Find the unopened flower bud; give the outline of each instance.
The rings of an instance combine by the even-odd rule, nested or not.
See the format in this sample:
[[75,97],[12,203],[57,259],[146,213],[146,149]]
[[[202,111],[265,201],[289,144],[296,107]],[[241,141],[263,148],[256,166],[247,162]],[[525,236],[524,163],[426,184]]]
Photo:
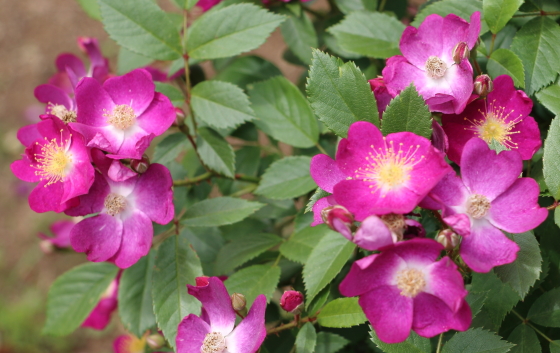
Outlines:
[[131,160],[130,167],[136,172],[140,174],[142,174],[146,172],[150,164],[150,162],[149,158],[145,153],[140,160]]
[[476,94],[483,98],[487,96],[488,94],[489,93],[493,91],[493,81],[488,75],[484,74],[476,77],[474,84],[474,90],[475,94]]
[[165,344],[165,340],[163,336],[159,334],[153,334],[146,337],[146,342],[149,347],[153,349],[157,349],[162,348]]
[[246,309],[246,299],[244,295],[239,293],[232,293],[231,298],[232,308],[236,311],[240,312]]
[[39,242],[40,248],[44,254],[51,254],[54,252],[55,248],[51,241],[47,240],[43,240]]
[[302,292],[291,290],[289,290],[284,292],[281,298],[280,305],[284,310],[291,313],[295,315],[299,315],[303,308],[304,298]]
[[182,125],[186,116],[184,112],[181,108],[177,107],[175,107],[176,118],[172,125],[172,126],[176,127]]
[[437,241],[444,246],[445,250],[450,251],[454,249],[460,242],[460,237],[454,232],[450,229],[445,229],[441,231],[440,231],[436,237],[436,241]]
[[195,282],[197,287],[201,287],[209,285],[209,277],[205,276],[195,277]]
[[455,63],[457,64],[461,63],[463,59],[469,58],[470,54],[469,48],[467,43],[465,42],[459,42],[454,48],[452,53],[452,57]]
[[353,225],[354,219],[353,215],[345,208],[339,205],[325,207],[321,212],[322,219],[330,228],[342,234],[349,239],[351,238],[351,226]]

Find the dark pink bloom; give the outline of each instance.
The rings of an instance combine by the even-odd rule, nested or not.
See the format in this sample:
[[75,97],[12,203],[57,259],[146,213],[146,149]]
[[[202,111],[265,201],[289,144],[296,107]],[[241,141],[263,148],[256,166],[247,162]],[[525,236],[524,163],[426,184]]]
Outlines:
[[83,137],[53,115],[36,124],[37,132],[41,137],[27,146],[21,160],[16,161],[11,164],[12,172],[20,179],[29,182],[35,182],[39,183],[31,193],[29,197],[29,203],[32,210],[39,213],[50,211],[61,212],[70,207],[75,206],[78,202],[73,198],[87,193],[94,180],[94,170],[91,165],[88,151]]
[[38,101],[46,104],[45,113],[53,115],[57,117],[66,123],[76,122],[77,114],[77,109],[75,99],[62,89],[52,84],[44,84],[36,87],[34,91],[34,94]]
[[150,73],[143,69],[137,69],[125,75],[108,79],[102,86],[97,80],[87,77],[81,80],[76,88],[76,99],[79,112],[76,123],[71,123],[72,127],[79,131],[85,136],[88,146],[98,148],[110,153],[108,157],[116,159],[130,158],[135,159],[140,159],[154,137],[163,134],[175,120],[175,110],[168,98],[159,92],[155,92],[155,87]]
[[261,345],[266,335],[264,315],[266,307],[266,297],[261,294],[255,300],[247,315],[235,329],[236,314],[232,306],[230,297],[222,281],[216,277],[208,278],[208,283],[195,286],[187,285],[189,293],[198,299],[202,304],[202,312],[201,317],[191,314],[184,318],[179,325],[176,341],[178,353],[208,352],[223,353],[255,353]]
[[60,220],[56,221],[49,227],[54,237],[50,237],[42,233],[38,233],[38,237],[44,241],[49,243],[59,248],[67,248],[71,246],[70,241],[70,232],[76,222],[69,220]]
[[446,257],[436,261],[443,249],[442,245],[431,239],[424,238],[405,241],[382,248],[381,253],[368,256],[353,263],[349,273],[339,286],[340,293],[348,297],[359,296],[359,303],[379,338],[386,343],[396,343],[404,341],[408,336],[411,329],[422,337],[432,337],[452,329],[462,331],[469,329],[472,318],[471,311],[465,299],[467,292],[464,287],[463,279],[456,266],[450,258]]
[[388,90],[382,77],[378,77],[368,81],[373,92],[376,100],[378,110],[381,117],[392,99],[395,97],[390,94]]
[[82,324],[81,327],[87,327],[98,330],[102,330],[109,324],[112,313],[116,310],[117,306],[118,287],[120,278],[120,273],[111,283],[105,292],[104,292],[96,306]]
[[450,14],[444,18],[436,14],[429,15],[418,29],[411,26],[406,28],[401,38],[400,47],[403,56],[395,56],[387,59],[387,65],[383,70],[383,77],[390,94],[394,96],[413,83],[426,101],[431,111],[437,111],[448,114],[454,113],[458,114],[462,112],[473,89],[473,70],[467,58],[463,58],[459,64],[455,64],[453,57],[453,51],[456,45],[462,42],[466,43],[469,49],[474,49],[480,30],[480,12],[474,12],[470,19],[470,24],[454,14]]
[[327,191],[332,190],[335,201],[350,211],[359,222],[373,214],[379,215],[392,213],[403,214],[411,212],[424,197],[452,168],[444,160],[443,154],[432,146],[429,140],[409,132],[394,133],[383,137],[379,129],[370,123],[360,121],[351,125],[348,133],[348,137],[340,141],[335,162],[325,155],[317,155],[312,160],[310,169],[311,175],[317,184]]
[[65,212],[72,216],[82,216],[96,213],[100,214],[85,219],[75,225],[71,232],[71,244],[75,251],[87,253],[89,260],[94,262],[111,261],[121,268],[130,267],[149,252],[152,243],[153,231],[152,221],[161,224],[168,224],[173,218],[174,212],[172,186],[172,180],[169,170],[161,164],[151,164],[146,172],[117,183],[107,176],[112,160],[104,157],[102,152],[98,150],[92,150],[92,157],[97,167],[101,172],[95,173],[95,181],[89,193],[80,197],[80,205]]
[[387,246],[407,239],[419,237],[425,237],[425,233],[424,229],[420,223],[399,214],[387,214],[379,217],[375,215],[371,215],[365,219],[352,237],[348,237],[344,234],[348,239],[366,250],[375,251]]
[[223,0],[199,0],[196,5],[197,6],[199,7],[205,12],[209,10],[213,7],[220,3]]
[[304,301],[303,295],[300,291],[289,290],[284,292],[281,298],[280,302],[280,306],[286,311],[291,313],[298,314],[301,312],[301,307]]
[[521,233],[537,227],[548,216],[548,211],[538,206],[539,187],[535,180],[530,178],[519,178],[523,166],[521,156],[515,151],[504,151],[497,154],[481,139],[474,138],[465,144],[461,160],[461,169],[462,179],[452,173],[448,174],[430,193],[428,198],[422,202],[422,207],[431,208],[443,208],[442,214],[444,221],[463,237],[460,246],[460,254],[467,265],[476,272],[489,272],[493,267],[513,262],[516,258],[519,248],[517,244],[504,235],[500,229],[513,233]]
[[514,88],[513,80],[507,75],[501,75],[494,80],[494,90],[488,94],[486,99],[478,99],[471,102],[460,115],[443,115],[442,120],[444,132],[449,136],[450,144],[448,154],[449,159],[459,164],[461,159],[461,154],[465,144],[473,137],[480,137],[489,144],[494,140],[507,149],[513,149],[520,153],[523,160],[529,160],[541,146],[540,132],[537,124],[533,117],[529,116],[533,106],[532,100],[522,91]]

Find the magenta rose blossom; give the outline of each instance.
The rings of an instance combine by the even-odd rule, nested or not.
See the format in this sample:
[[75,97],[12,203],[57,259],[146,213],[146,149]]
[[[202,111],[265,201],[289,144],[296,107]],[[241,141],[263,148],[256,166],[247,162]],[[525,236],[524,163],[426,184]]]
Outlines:
[[106,290],[102,295],[98,303],[82,324],[81,327],[87,327],[98,330],[102,330],[109,324],[112,313],[116,310],[118,299],[118,287],[121,273],[119,272],[118,276],[114,279]]
[[423,197],[452,169],[445,161],[442,153],[433,147],[428,139],[409,132],[402,132],[390,134],[384,137],[376,126],[368,122],[359,121],[352,124],[348,133],[348,137],[340,141],[335,162],[321,154],[312,158],[310,173],[316,183],[327,191],[332,188],[335,201],[350,211],[359,222],[373,214],[379,215],[392,213],[405,214],[412,211]]
[[161,224],[167,224],[173,219],[174,211],[172,185],[172,180],[169,170],[161,164],[151,164],[146,172],[120,182],[115,182],[108,177],[108,170],[113,160],[104,157],[102,152],[98,150],[92,150],[92,156],[95,164],[101,172],[96,172],[95,181],[89,193],[80,197],[80,205],[65,212],[71,216],[81,216],[98,213],[98,215],[84,219],[75,225],[70,234],[71,244],[75,251],[87,253],[89,260],[94,262],[111,261],[121,268],[130,267],[149,252],[152,243],[153,231],[152,221]]
[[401,38],[400,47],[403,56],[395,56],[388,59],[387,65],[383,70],[383,78],[390,94],[394,96],[413,83],[418,91],[426,101],[431,111],[436,111],[448,114],[458,114],[462,112],[473,89],[473,71],[467,57],[463,57],[456,63],[453,56],[455,47],[459,45],[464,48],[464,42],[470,50],[474,49],[480,30],[480,12],[474,12],[470,19],[470,23],[451,13],[444,18],[436,14],[428,15],[418,29],[409,25],[405,30]]
[[513,262],[516,258],[519,246],[503,234],[500,229],[513,233],[519,233],[531,230],[544,221],[548,214],[547,210],[538,206],[539,186],[533,178],[519,178],[523,167],[521,156],[515,151],[504,151],[497,154],[481,139],[474,138],[465,144],[461,159],[461,169],[462,179],[450,172],[430,193],[429,198],[422,202],[425,208],[443,208],[442,216],[445,222],[461,235],[460,254],[467,265],[476,272],[489,272],[493,267]]
[[520,153],[523,160],[529,160],[541,145],[540,131],[537,124],[533,117],[529,116],[533,106],[532,100],[521,90],[515,90],[513,80],[507,75],[500,75],[494,81],[494,90],[488,94],[486,99],[478,99],[471,102],[460,115],[442,115],[443,129],[449,137],[449,145],[448,158],[458,164],[460,163],[461,153],[465,144],[473,137],[478,137],[490,144],[493,139],[507,149],[513,149]]
[[29,182],[39,182],[29,196],[29,204],[31,209],[39,213],[50,211],[61,212],[68,208],[77,204],[76,196],[87,194],[94,180],[94,170],[91,165],[89,155],[83,137],[52,115],[37,124],[37,132],[42,137],[27,146],[21,160],[16,161],[11,164],[11,171],[20,179]]
[[208,352],[219,353],[255,353],[261,345],[266,335],[265,321],[266,297],[262,294],[257,296],[247,315],[235,329],[236,314],[232,306],[230,297],[222,281],[216,277],[211,277],[205,281],[197,282],[197,286],[187,285],[189,294],[198,299],[202,304],[202,315],[198,316],[191,314],[184,318],[179,325],[176,340],[178,353]]
[[348,297],[359,296],[359,303],[379,338],[385,343],[396,343],[404,341],[408,336],[411,329],[422,337],[432,337],[452,329],[462,331],[469,329],[472,318],[471,311],[465,299],[467,292],[464,287],[463,279],[456,266],[450,258],[446,257],[436,261],[443,249],[442,245],[431,239],[415,239],[382,248],[381,253],[368,256],[353,263],[349,273],[339,286],[340,293]]
[[81,80],[76,88],[76,99],[79,112],[76,123],[71,123],[72,127],[79,131],[85,136],[88,146],[98,148],[110,153],[108,157],[116,159],[123,159],[127,158],[140,159],[154,137],[163,134],[175,120],[175,109],[167,97],[160,93],[155,91],[155,86],[150,73],[142,69],[137,69],[125,75],[108,79],[102,86],[97,80],[87,77]]

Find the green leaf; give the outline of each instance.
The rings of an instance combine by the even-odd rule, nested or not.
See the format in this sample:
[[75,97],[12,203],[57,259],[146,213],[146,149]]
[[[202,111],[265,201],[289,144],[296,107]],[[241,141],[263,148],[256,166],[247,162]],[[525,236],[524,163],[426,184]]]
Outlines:
[[256,114],[259,119],[255,123],[259,129],[276,139],[296,147],[300,147],[305,148],[313,146],[318,142],[319,131],[317,122],[310,105],[298,88],[283,76],[278,76],[264,82],[248,85],[249,95]]
[[242,293],[246,298],[248,307],[251,305],[259,294],[264,294],[269,299],[271,298],[273,293],[276,288],[279,281],[281,272],[280,267],[276,266],[262,265],[254,265],[235,272],[224,283],[227,288],[229,293]]
[[186,284],[195,284],[195,278],[202,275],[200,260],[192,248],[184,235],[180,234],[166,239],[159,247],[156,252],[155,265],[153,272],[152,285],[153,306],[158,326],[163,332],[170,345],[175,349],[175,340],[178,325],[184,317],[192,313],[200,314],[200,302],[194,297],[188,294]]
[[231,145],[217,132],[209,128],[198,128],[197,146],[198,144],[198,152],[202,161],[210,168],[215,171],[233,179],[235,170],[235,154]]
[[192,108],[197,118],[209,125],[215,128],[229,128],[236,127],[247,121],[253,120],[255,115],[250,106],[249,99],[242,89],[235,85],[227,82],[215,81],[203,81],[195,86],[192,90],[191,97]]
[[530,288],[540,276],[542,262],[542,258],[538,242],[531,231],[518,234],[511,234],[512,239],[517,243],[520,248],[516,259],[513,263],[495,267],[494,271],[503,282],[511,286],[520,297],[522,299],[526,296]]
[[507,353],[514,345],[506,341],[501,339],[501,337],[491,332],[478,328],[474,328],[467,331],[454,334],[453,336],[443,347],[442,353],[454,353],[458,352],[467,353],[476,353],[480,352],[489,353]]
[[317,334],[315,329],[312,323],[309,322],[302,326],[297,335],[295,344],[296,348],[296,353],[312,353],[315,351],[315,347],[317,339]]
[[484,13],[482,10],[482,2],[474,0],[443,0],[441,1],[436,1],[423,8],[415,18],[411,25],[418,27],[424,20],[428,16],[432,14],[437,14],[443,17],[453,13],[467,21],[470,21],[470,16],[477,11],[481,12],[482,17],[481,20],[481,29],[480,34],[486,33],[489,29],[487,24],[483,19]]
[[560,68],[560,29],[557,23],[551,19],[545,16],[538,16],[524,25],[517,33],[514,38],[510,49],[520,58],[523,64],[525,75],[525,86],[528,96],[539,90],[554,81]]
[[322,309],[324,305],[328,302],[330,294],[330,286],[326,286],[324,289],[319,292],[311,302],[306,302],[305,304],[307,313],[310,315],[315,315]]
[[118,292],[118,309],[120,319],[125,328],[136,336],[141,337],[146,330],[156,325],[152,296],[152,278],[155,256],[155,252],[153,249],[148,255],[142,258],[134,265],[123,272],[120,280]]
[[508,352],[513,353],[524,353],[529,352],[534,353],[538,353],[543,352],[537,335],[533,329],[528,326],[524,324],[521,324],[515,328],[508,337],[508,341],[516,345]]
[[550,347],[550,353],[560,353],[560,340],[553,340],[555,341],[551,341],[550,344],[549,349]]
[[190,9],[197,4],[199,0],[173,0],[173,1],[179,8],[184,9]]
[[547,327],[560,327],[560,288],[556,288],[543,294],[535,301],[531,307],[527,316],[527,319],[537,324]]
[[344,63],[340,60],[318,50],[314,50],[312,64],[310,70],[307,88],[310,103],[315,113],[324,124],[336,134],[341,137],[346,137],[350,125],[354,122],[362,120],[371,122],[379,127],[379,120],[376,102],[369,84],[362,73],[353,62]]
[[256,48],[262,44],[273,30],[285,20],[284,16],[277,15],[251,4],[235,4],[221,9],[208,12],[196,20],[189,29],[187,36],[187,51],[190,57],[200,59],[212,59],[233,56]]
[[96,0],[77,0],[77,1],[85,12],[92,18],[96,20],[101,20],[101,15],[100,11],[99,6]]
[[544,178],[549,191],[556,201],[560,199],[560,119],[557,117],[552,120],[548,134],[544,143],[543,170]]
[[492,328],[497,330],[500,326],[506,314],[512,310],[519,300],[519,295],[509,285],[502,282],[495,273],[491,272],[487,273],[473,273],[472,278],[471,292],[476,293],[484,293],[487,297],[482,309],[487,313],[493,325]]
[[184,97],[182,92],[176,87],[170,84],[159,82],[154,82],[156,91],[161,93],[170,99],[171,103],[176,107],[182,106],[184,102]]
[[298,15],[296,15],[286,10],[284,14],[289,15],[286,20],[281,26],[281,33],[287,45],[298,58],[305,64],[311,64],[312,52],[312,48],[318,47],[317,34],[313,25],[313,23],[303,11]]
[[373,330],[370,333],[372,340],[376,345],[386,353],[431,353],[431,347],[430,340],[426,338],[421,337],[414,332],[411,332],[408,338],[404,342],[393,344],[388,344],[381,341],[377,336]]
[[487,296],[487,293],[477,293],[469,292],[465,299],[469,305],[471,309],[473,318],[479,313],[486,300]]
[[483,12],[487,23],[491,31],[495,34],[499,32],[507,23],[512,17],[521,5],[523,4],[523,0],[483,0]]
[[282,242],[283,239],[273,234],[262,233],[260,234],[246,234],[241,237],[237,237],[231,242],[222,247],[217,256],[216,265],[217,271],[223,274],[229,273],[237,267],[254,258],[269,249],[277,245]]
[[330,302],[322,309],[317,318],[320,325],[325,327],[346,328],[359,325],[367,321],[367,319],[362,309],[358,303],[358,297],[354,297],[352,298],[342,298],[336,299]]
[[346,16],[344,20],[328,29],[328,32],[332,33],[342,49],[351,53],[358,54],[370,57],[383,59],[400,54],[399,45],[400,38],[406,26],[392,16],[383,13],[364,11],[353,12]]
[[491,77],[495,78],[498,76],[506,74],[512,78],[515,86],[522,88],[525,86],[525,76],[523,66],[523,64],[517,55],[508,49],[500,48],[493,52],[488,60],[487,67],[488,72]]
[[151,161],[155,163],[165,164],[170,162],[174,160],[181,152],[185,151],[188,147],[188,141],[186,136],[182,133],[178,132],[167,136],[158,144],[156,145],[154,155]]
[[337,334],[332,333],[323,331],[317,334],[317,342],[315,348],[315,353],[335,353],[351,342],[343,337]]
[[291,236],[288,241],[284,242],[280,247],[281,254],[290,260],[305,264],[312,250],[327,233],[339,234],[329,229],[324,223],[313,227],[307,227]]
[[543,89],[536,94],[537,99],[549,110],[556,115],[560,115],[560,85],[555,84]]
[[389,103],[383,116],[382,125],[382,131],[383,135],[399,132],[408,131],[427,138],[431,138],[432,132],[432,125],[431,114],[423,98],[418,93],[414,85],[415,84],[411,84]]
[[47,302],[47,316],[45,325],[42,332],[43,334],[59,336],[68,335],[81,325],[100,300],[102,295],[116,277],[118,268],[109,263],[87,263],[76,267],[65,273],[56,279],[49,290]]
[[219,229],[216,227],[211,227],[207,228],[203,227],[198,227],[192,228],[185,227],[181,231],[193,247],[202,262],[207,262],[205,263],[214,262],[220,249],[224,245],[224,240]]
[[244,56],[235,58],[232,62],[216,75],[213,79],[232,83],[244,88],[248,84],[268,79],[277,76],[282,75],[281,71],[272,63],[264,59],[257,56]]
[[302,195],[314,189],[316,185],[310,175],[309,169],[311,158],[306,156],[290,156],[279,160],[270,165],[270,166],[263,175],[259,186],[254,193],[273,199],[291,199]]
[[98,0],[102,17],[102,21],[108,34],[120,45],[138,54],[157,60],[175,60],[182,55],[179,33],[165,12],[152,0]]
[[235,223],[240,221],[262,208],[264,204],[231,197],[215,197],[217,198],[208,199],[201,201],[188,208],[181,223],[190,227],[209,227],[220,226]]
[[340,10],[345,14],[355,11],[360,11],[364,10],[375,11],[377,10],[378,0],[335,0],[335,3]]
[[335,232],[329,232],[318,243],[310,254],[304,266],[303,273],[303,277],[307,294],[306,301],[311,302],[316,295],[338,274],[354,250],[355,244],[351,243],[341,235]]
[[312,211],[313,207],[318,200],[324,197],[331,195],[331,194],[325,191],[318,187],[315,192],[311,197],[306,206],[304,213],[307,213]]
[[117,74],[122,75],[137,68],[143,67],[153,62],[153,59],[147,57],[136,53],[129,50],[124,47],[120,47],[119,50],[117,62]]

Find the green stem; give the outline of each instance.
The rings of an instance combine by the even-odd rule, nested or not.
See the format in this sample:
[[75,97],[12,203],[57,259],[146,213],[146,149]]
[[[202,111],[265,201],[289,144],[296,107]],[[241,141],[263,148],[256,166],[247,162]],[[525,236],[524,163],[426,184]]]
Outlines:
[[381,12],[383,11],[386,4],[386,1],[388,0],[382,0],[379,6],[379,7],[378,11]]
[[276,267],[281,259],[282,258],[282,254],[280,252],[274,263],[272,267]]
[[497,34],[492,34],[491,44],[489,50],[488,57],[490,57],[493,51],[495,43],[496,35]]
[[322,153],[326,155],[328,155],[328,154],[324,148],[318,143],[315,144],[315,145],[319,150]]
[[206,172],[206,173],[200,175],[192,178],[188,178],[183,180],[177,180],[173,182],[173,186],[187,186],[197,184],[205,180],[206,180],[210,179],[213,175],[214,174],[210,172]]
[[236,192],[229,195],[229,196],[234,197],[239,197],[246,194],[250,193],[255,190],[258,186],[258,184],[250,184],[250,185]]
[[[298,321],[295,320],[291,322],[271,329],[267,330],[267,335],[274,334],[283,331],[287,329],[290,329],[298,326]],[[299,319],[299,323],[313,322],[316,319],[313,317],[307,317],[300,320]]]
[[520,14],[514,15],[513,18],[523,17],[538,16],[551,16],[560,15],[560,11],[551,11],[547,12],[543,11],[539,11],[537,12],[531,12]]
[[441,351],[443,338],[443,334],[442,332],[439,336],[436,352],[436,353],[440,353]]
[[554,341],[551,339],[542,332],[535,327],[535,326],[530,323],[528,319],[524,318],[518,313],[514,310],[512,310],[512,313],[518,317],[522,322],[524,324],[530,327],[534,330],[546,340],[551,343]]

